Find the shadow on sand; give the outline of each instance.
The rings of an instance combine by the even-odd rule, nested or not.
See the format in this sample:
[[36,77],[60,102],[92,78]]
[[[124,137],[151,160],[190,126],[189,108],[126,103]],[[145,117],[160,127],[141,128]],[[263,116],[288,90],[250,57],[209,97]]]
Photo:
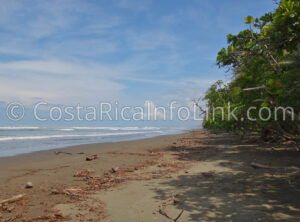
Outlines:
[[207,137],[186,138],[186,141],[194,141],[186,145],[184,140],[180,145],[168,149],[179,151],[173,155],[177,155],[181,161],[190,160],[196,161],[197,169],[161,184],[170,188],[170,190],[165,190],[159,189],[155,190],[157,194],[156,198],[160,200],[168,199],[170,193],[176,194],[176,197],[181,201],[175,208],[182,209],[189,215],[189,220],[196,221],[300,221],[300,177],[299,172],[291,171],[263,169],[254,169],[249,165],[253,161],[273,166],[300,166],[300,153],[291,148],[285,147],[280,147],[275,144],[261,144],[254,139],[248,139],[248,141],[243,141],[236,137],[224,135],[214,135]]

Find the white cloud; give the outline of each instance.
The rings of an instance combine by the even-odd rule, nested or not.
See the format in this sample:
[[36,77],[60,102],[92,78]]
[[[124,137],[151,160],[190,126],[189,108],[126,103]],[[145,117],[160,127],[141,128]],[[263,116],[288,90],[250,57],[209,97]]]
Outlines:
[[128,39],[129,39],[129,43],[134,50],[152,50],[160,48],[174,49],[176,45],[177,40],[175,36],[170,33],[163,31],[154,31],[156,32],[150,31],[140,33],[134,32],[129,32]]
[[[129,0],[120,0],[115,6],[119,7],[114,14],[114,7],[105,7],[102,1],[94,3],[88,1],[66,0],[41,1],[35,0],[29,3],[22,1],[0,1],[0,28],[5,31],[0,36],[0,56],[5,59],[0,64],[0,100],[20,100],[26,103],[31,103],[45,98],[49,103],[93,103],[105,100],[110,101],[123,98],[132,103],[142,100],[140,95],[132,93],[136,87],[140,91],[139,84],[143,84],[149,88],[154,87],[153,92],[161,93],[161,101],[155,101],[156,103],[168,102],[173,99],[187,103],[187,98],[197,97],[202,89],[207,88],[212,81],[208,79],[188,78],[189,74],[186,68],[190,63],[199,58],[208,55],[197,49],[198,45],[191,49],[185,39],[181,39],[181,33],[174,32],[165,25],[176,24],[186,22],[185,18],[186,12],[182,11],[162,18],[158,15],[157,20],[164,20],[163,26],[152,21],[149,28],[149,20],[153,14],[149,14],[149,17],[143,15],[141,23],[145,24],[145,30],[130,17],[133,12],[147,13],[152,1]],[[131,86],[131,95],[127,95],[125,90]],[[190,22],[193,18],[193,12],[188,17]],[[150,88],[149,99],[153,96]],[[127,9],[132,10],[129,16]]]
[[[13,1],[9,3],[11,1],[2,1],[1,4],[2,5],[0,11],[4,13],[3,20],[2,18],[0,24],[8,30],[15,32],[21,33],[26,36],[37,38],[43,37],[58,31],[67,28],[75,19],[73,15],[67,10],[72,7],[71,1],[42,1],[44,2],[38,1],[31,2],[29,7],[27,2],[19,1]],[[22,21],[22,24],[19,22]]]
[[110,74],[115,76],[121,75],[117,69],[111,69],[108,67],[92,64],[80,65],[72,63],[67,63],[55,61],[22,61],[22,62],[0,63],[0,82],[1,80],[0,97],[1,100],[9,100],[16,99],[28,103],[36,102],[36,96],[52,103],[85,103],[83,104],[94,103],[104,100],[118,99],[123,94],[121,93],[125,86],[111,79]]

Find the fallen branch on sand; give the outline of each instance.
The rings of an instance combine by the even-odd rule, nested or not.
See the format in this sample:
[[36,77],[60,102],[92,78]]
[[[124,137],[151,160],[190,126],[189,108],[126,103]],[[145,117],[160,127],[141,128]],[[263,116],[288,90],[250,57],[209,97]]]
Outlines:
[[172,198],[160,204],[159,209],[159,213],[169,219],[175,221],[173,222],[177,222],[177,221],[181,216],[182,215],[184,210],[181,210],[181,211],[175,219],[171,218],[166,212],[165,209],[167,205],[172,204],[177,204],[181,201],[179,201],[173,196]]
[[24,194],[20,194],[15,196],[14,196],[11,198],[3,200],[0,201],[0,206],[7,203],[12,203],[20,200],[26,195]]
[[300,170],[300,168],[294,166],[288,167],[273,167],[266,165],[254,162],[253,161],[250,165],[254,168],[270,169],[274,169],[276,170],[280,169],[287,170]]
[[61,154],[65,154],[72,155],[72,153],[61,151],[55,151],[53,152],[57,155]]
[[159,213],[164,216],[168,218],[169,219],[173,220],[174,222],[178,222],[177,221],[181,216],[184,211],[184,210],[181,211],[178,216],[174,219],[169,216],[168,215],[162,208],[160,205],[159,209]]
[[67,188],[61,189],[59,188],[55,189],[55,188],[51,190],[51,194],[53,195],[62,194],[68,196],[73,199],[81,200],[85,199],[87,193],[88,192],[83,189],[85,188],[77,187],[69,187],[71,188]]
[[89,175],[89,174],[93,172],[92,170],[79,170],[81,171],[76,171],[74,175],[72,176],[77,177],[85,177]]
[[162,205],[162,203],[159,207],[159,213],[164,216],[168,218],[169,219],[174,220],[172,218],[168,216],[168,214],[161,208],[163,208]]
[[200,173],[206,178],[209,178],[214,176],[215,174],[215,172],[213,171],[209,171],[211,172],[204,172]]
[[56,213],[49,215],[44,215],[34,218],[30,219],[30,221],[52,221],[50,222],[59,221],[63,221],[70,220],[72,219],[68,216],[64,216],[63,213],[56,212]]
[[181,216],[184,211],[183,209],[179,214],[174,220],[174,222],[176,222]]

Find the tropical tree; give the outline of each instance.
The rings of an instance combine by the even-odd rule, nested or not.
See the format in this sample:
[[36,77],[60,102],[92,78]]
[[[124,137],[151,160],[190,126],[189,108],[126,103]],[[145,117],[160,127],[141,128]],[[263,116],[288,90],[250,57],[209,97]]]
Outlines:
[[[264,138],[270,136],[288,137],[299,134],[300,130],[300,121],[299,117],[300,105],[300,0],[281,0],[276,10],[259,18],[255,18],[248,16],[244,19],[249,28],[241,31],[236,35],[231,34],[227,35],[228,46],[220,50],[217,57],[217,65],[232,73],[233,78],[230,82],[225,84],[219,81],[212,85],[207,92],[204,99],[207,103],[208,110],[206,116],[203,126],[209,129],[218,129],[227,130],[244,133],[247,132],[260,132]],[[228,114],[234,109],[235,116]],[[221,108],[216,109],[216,107],[224,107],[223,111]],[[223,114],[227,118],[221,118]]]

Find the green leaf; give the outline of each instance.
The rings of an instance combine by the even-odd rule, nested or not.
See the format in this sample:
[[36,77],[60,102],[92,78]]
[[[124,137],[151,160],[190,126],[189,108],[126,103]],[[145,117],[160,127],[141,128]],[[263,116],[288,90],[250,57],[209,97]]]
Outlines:
[[248,16],[246,17],[245,18],[245,24],[250,24],[255,22],[255,20],[252,16]]
[[233,52],[234,50],[234,46],[232,45],[231,44],[228,48],[228,52]]

